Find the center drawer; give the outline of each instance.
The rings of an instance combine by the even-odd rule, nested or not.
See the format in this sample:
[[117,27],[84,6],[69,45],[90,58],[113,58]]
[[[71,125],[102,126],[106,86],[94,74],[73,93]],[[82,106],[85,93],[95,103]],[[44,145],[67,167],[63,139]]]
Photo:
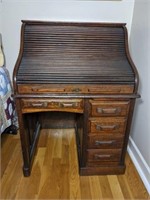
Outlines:
[[126,120],[127,122],[126,118],[122,117],[103,117],[99,118],[89,118],[89,135],[90,133],[93,134],[108,134],[106,133],[112,134],[116,133],[116,134],[120,133],[118,134],[124,134],[126,126]]
[[48,111],[50,110],[55,111],[60,111],[77,112],[82,113],[83,111],[83,100],[81,99],[53,99],[45,98],[40,99],[36,98],[32,98],[30,99],[23,99],[21,100],[22,110],[23,112],[27,112]]

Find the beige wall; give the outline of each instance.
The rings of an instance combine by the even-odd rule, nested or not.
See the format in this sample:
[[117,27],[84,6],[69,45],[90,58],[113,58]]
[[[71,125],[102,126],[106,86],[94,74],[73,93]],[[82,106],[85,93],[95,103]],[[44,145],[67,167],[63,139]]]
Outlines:
[[2,2],[0,0],[0,34],[2,30],[1,31],[2,27]]
[[149,186],[150,180],[150,11],[150,0],[135,0],[135,5],[133,14],[133,18],[130,39],[130,49],[132,57],[137,68],[139,72],[140,79],[139,92],[141,94],[141,98],[137,102],[136,108],[135,110],[131,132],[131,136],[129,146],[133,155],[138,169],[150,193],[150,184]]

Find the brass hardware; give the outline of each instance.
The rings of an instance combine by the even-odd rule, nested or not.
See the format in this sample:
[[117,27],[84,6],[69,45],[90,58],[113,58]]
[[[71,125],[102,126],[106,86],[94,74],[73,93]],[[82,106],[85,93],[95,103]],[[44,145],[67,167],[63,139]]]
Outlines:
[[109,155],[102,155],[96,154],[94,155],[95,159],[108,158],[110,158],[112,156],[108,154]]
[[119,128],[119,125],[96,125],[96,130],[114,130]]
[[70,107],[69,108],[71,107],[74,108],[78,106],[79,105],[75,102],[66,103],[60,102],[59,105],[59,107],[64,108]]
[[81,92],[81,89],[79,88],[76,88],[72,89],[72,92]]
[[115,140],[107,141],[97,141],[99,140],[95,141],[95,145],[99,145],[108,144],[112,144],[116,141]]
[[121,112],[121,109],[119,108],[97,108],[97,113],[104,114],[117,114]]
[[38,102],[40,103],[36,102],[38,103],[31,103],[31,106],[36,107],[47,107],[48,103],[46,102]]

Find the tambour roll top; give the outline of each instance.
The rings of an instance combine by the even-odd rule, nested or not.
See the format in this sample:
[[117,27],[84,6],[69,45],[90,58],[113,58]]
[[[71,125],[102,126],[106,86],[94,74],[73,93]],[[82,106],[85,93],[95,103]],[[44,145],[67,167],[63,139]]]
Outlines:
[[128,52],[127,35],[125,24],[99,23],[81,23],[59,22],[49,22],[27,21],[23,21],[22,27],[21,44],[20,55],[17,64],[16,79],[17,83],[47,83],[51,84],[60,83],[99,84],[127,84],[136,87],[137,81],[137,77],[136,70],[131,60]]

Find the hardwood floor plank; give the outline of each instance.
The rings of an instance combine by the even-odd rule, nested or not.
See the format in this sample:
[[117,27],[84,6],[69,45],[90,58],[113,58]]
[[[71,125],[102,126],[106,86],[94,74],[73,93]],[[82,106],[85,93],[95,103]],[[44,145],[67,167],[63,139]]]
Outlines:
[[62,141],[63,129],[51,129],[51,133],[53,137],[54,141],[53,156],[53,158],[61,158],[62,154]]
[[[22,175],[22,170],[21,147],[19,141],[14,148],[11,159],[9,161],[6,169],[1,179],[1,199],[15,199],[16,194],[18,190],[18,186],[20,185],[20,178]],[[9,148],[10,150],[11,152],[11,148]],[[3,164],[3,159],[2,162]]]
[[113,198],[117,200],[118,199],[122,199],[123,200],[124,198],[120,185],[118,181],[117,176],[113,175],[109,175],[111,176],[108,176],[108,179],[110,186],[112,192]]
[[102,199],[102,193],[99,180],[98,176],[89,176],[90,187],[91,195],[92,199]]
[[[37,162],[36,162],[33,173],[32,174],[30,178],[24,177],[22,176],[20,184],[20,188],[19,186],[17,194],[16,196],[16,199],[35,199],[37,193],[39,188],[40,178],[41,177],[39,172],[40,172],[39,166]],[[38,173],[38,177],[37,175]]]
[[128,153],[126,156],[126,170],[125,175],[127,179],[128,184],[131,189],[134,199],[148,199],[148,194],[143,184],[143,183],[140,178],[138,173],[137,172],[137,171],[134,166],[130,158],[129,157]]
[[99,180],[102,194],[103,199],[113,199],[113,196],[110,186],[108,179],[108,177],[106,176],[99,176]]
[[77,151],[75,139],[75,131],[72,132],[72,130],[68,130],[68,134],[70,143],[69,154],[69,164],[70,162],[69,169],[69,175],[70,181],[69,179],[70,185],[70,199],[79,199],[81,198],[80,191],[80,182],[79,173],[78,164]]
[[40,136],[40,138],[38,142],[38,147],[46,147],[48,139],[48,135],[50,130],[48,129],[41,129]]
[[59,158],[55,158],[54,160],[53,158],[53,162],[52,166],[46,167],[45,169],[48,173],[46,177],[45,175],[45,181],[42,183],[44,183],[40,190],[39,194],[38,199],[59,199],[59,189],[60,173],[60,160]]
[[129,186],[125,175],[118,175],[117,177],[122,191],[124,198],[128,200],[129,199],[133,199],[133,196],[131,190]]
[[69,145],[70,142],[66,132],[64,130],[62,137],[62,154],[61,163],[62,165],[66,165],[68,169],[69,172],[69,158],[70,144]]
[[82,176],[80,177],[80,181],[81,195],[81,199],[87,199],[85,200],[89,199],[92,199],[92,196],[90,188],[89,176]]
[[[55,138],[51,132],[51,129],[49,129],[48,134],[46,146],[46,151],[44,161],[44,165],[48,165],[46,166],[52,165],[53,155],[53,151],[55,144]],[[41,136],[40,134],[40,140],[41,138],[42,134]]]
[[11,147],[11,148],[12,153],[15,149],[16,144],[17,146],[18,140],[16,139],[9,140],[8,137],[12,137],[15,138],[11,135],[2,135],[1,138],[1,160],[5,160],[4,161],[3,165],[1,165],[1,176],[3,176],[5,170],[6,170],[8,163],[9,162],[11,158],[11,154],[9,153],[10,149],[10,145]]
[[59,199],[69,199],[70,197],[70,180],[69,175],[69,171],[68,168],[70,167],[65,165],[67,164],[61,164],[61,168],[60,175],[61,173],[60,178],[60,186],[59,195]]
[[16,197],[16,199],[36,199],[40,186],[41,180],[41,178],[43,174],[43,168],[42,168],[45,155],[45,148],[39,148],[36,156],[35,159],[33,166],[32,172],[30,178],[26,177],[25,177],[22,175],[19,189],[18,190]]

